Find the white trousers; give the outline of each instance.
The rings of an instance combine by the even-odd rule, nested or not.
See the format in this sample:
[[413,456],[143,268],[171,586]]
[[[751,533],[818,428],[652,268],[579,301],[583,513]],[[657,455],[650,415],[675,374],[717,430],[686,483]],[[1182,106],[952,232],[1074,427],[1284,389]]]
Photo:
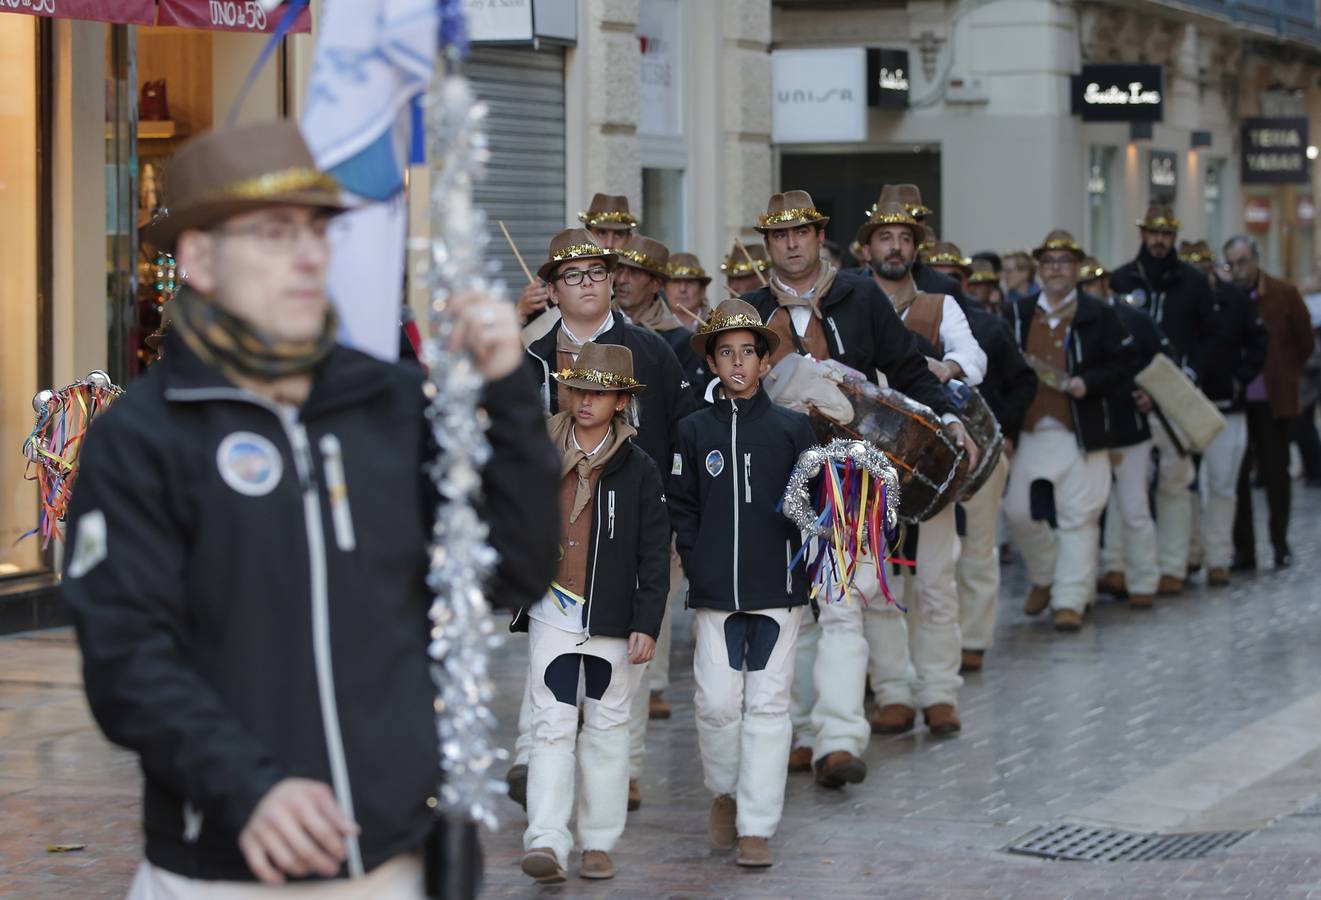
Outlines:
[[1100,568],[1102,572],[1119,572],[1125,575],[1127,590],[1132,594],[1155,595],[1160,575],[1155,523],[1151,515],[1148,491],[1152,452],[1152,441],[1145,441],[1138,444],[1110,451],[1113,467],[1113,483],[1107,508]]
[[1226,427],[1208,447],[1203,455],[1200,485],[1202,511],[1201,516],[1201,530],[1205,564],[1209,568],[1229,568],[1233,560],[1232,529],[1236,511],[1237,483],[1247,444],[1247,425],[1245,412],[1226,413]]
[[[528,826],[524,835],[524,848],[548,847],[554,851],[561,865],[566,865],[574,843],[568,827],[575,796],[575,758],[583,779],[578,794],[578,838],[584,850],[611,851],[624,830],[627,812],[629,704],[644,674],[644,667],[628,664],[626,638],[575,635],[532,620],[529,635],[529,660],[532,712],[527,794]],[[584,687],[583,729],[577,732],[579,684]]]
[[[1057,609],[1072,609],[1081,613],[1093,598],[1099,549],[1099,518],[1107,500],[1110,484],[1110,466],[1106,451],[1083,452],[1072,433],[1062,428],[1022,432],[1012,465],[1004,509],[1008,526],[1023,556],[1032,585],[1052,588],[1052,605]],[[1058,528],[1053,534],[1048,523],[1031,518],[1032,483],[1039,481],[1051,483]]]
[[815,743],[815,733],[811,725],[813,708],[817,700],[814,674],[821,631],[810,608],[805,608],[799,630],[795,655],[794,677],[791,690],[791,719],[793,730],[793,747],[812,748]]
[[943,703],[957,705],[962,644],[959,619],[960,609],[955,570],[960,541],[957,534],[955,504],[950,504],[918,527],[915,569],[906,567],[898,580],[902,595],[895,598],[909,610],[907,614],[876,596],[862,612],[864,632],[868,645],[872,687],[879,705],[899,704],[924,708]]
[[[816,760],[836,751],[846,751],[860,757],[866,747],[870,736],[870,726],[865,717],[864,698],[869,649],[863,622],[863,598],[872,605],[885,603],[877,579],[874,562],[868,557],[860,561],[856,578],[857,587],[850,600],[822,604],[818,623],[819,635],[813,675],[815,699],[808,728],[814,737],[811,744]],[[891,579],[892,592],[898,589],[897,580]]]
[[1008,458],[1003,454],[995,469],[979,491],[960,506],[964,509],[965,533],[961,540],[955,569],[959,604],[959,622],[963,648],[971,650],[986,650],[992,647],[1000,582],[1000,567],[997,529],[999,515],[1010,468]]
[[404,854],[387,861],[359,879],[322,880],[276,885],[230,881],[210,881],[185,877],[143,861],[138,868],[127,895],[127,900],[422,900],[426,897],[422,859],[419,854]]
[[738,835],[746,837],[772,837],[782,816],[792,731],[789,712],[796,643],[803,608],[734,612],[697,609],[694,659],[696,724],[705,784],[714,794],[736,796]]
[[1192,526],[1192,510],[1194,499],[1191,490],[1196,474],[1193,455],[1180,456],[1166,429],[1153,414],[1150,419],[1153,442],[1160,454],[1157,477],[1156,530],[1160,575],[1186,579]]
[[648,675],[649,691],[664,691],[670,687],[670,658],[672,643],[672,625],[678,613],[683,607],[688,588],[688,583],[680,562],[672,556],[670,570],[670,590],[667,600],[667,609],[665,619],[657,641],[655,655],[649,666]]

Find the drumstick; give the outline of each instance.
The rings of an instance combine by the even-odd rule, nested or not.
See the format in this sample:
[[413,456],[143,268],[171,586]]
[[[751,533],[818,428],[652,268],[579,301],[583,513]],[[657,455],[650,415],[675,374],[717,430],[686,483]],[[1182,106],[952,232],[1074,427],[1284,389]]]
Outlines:
[[728,291],[732,298],[737,299],[741,299],[741,295],[727,283],[724,286],[727,291]]
[[688,316],[701,326],[705,327],[707,323],[704,318],[697,314],[688,310],[681,305],[677,304],[673,304],[674,309]]
[[750,267],[757,276],[761,285],[764,287],[768,286],[768,281],[764,274],[754,261],[746,247],[740,239],[736,237],[736,245],[743,255]]
[[513,241],[508,230],[501,219],[498,224],[507,242],[517,261],[523,270],[530,284],[535,284],[536,280],[530,271],[517,247]]

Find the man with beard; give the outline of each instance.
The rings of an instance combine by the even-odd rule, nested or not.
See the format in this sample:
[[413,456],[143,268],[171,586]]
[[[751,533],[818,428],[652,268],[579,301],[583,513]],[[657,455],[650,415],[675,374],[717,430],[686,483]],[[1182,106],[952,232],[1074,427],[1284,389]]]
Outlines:
[[[563,318],[544,336],[527,347],[527,363],[540,385],[546,411],[552,415],[568,407],[568,389],[552,380],[552,372],[571,369],[584,343],[623,345],[632,352],[635,378],[648,387],[639,397],[639,419],[635,441],[654,461],[659,460],[663,480],[670,469],[662,463],[672,459],[672,443],[680,419],[695,408],[687,377],[669,344],[659,335],[628,322],[611,310],[612,275],[620,254],[600,247],[585,229],[566,229],[551,239],[547,259],[538,270],[538,277],[549,285],[553,297]],[[531,709],[530,697],[525,689],[514,765],[506,775],[510,797],[521,805],[525,804]],[[635,810],[641,802],[636,777],[630,778],[629,805]]]
[[[975,451],[960,422],[954,417],[940,384],[917,347],[914,339],[874,281],[823,264],[819,251],[828,219],[815,208],[811,196],[802,190],[773,195],[757,226],[776,269],[768,286],[745,296],[782,340],[771,359],[772,365],[794,350],[821,359],[835,359],[875,380],[881,372],[891,387],[932,408],[942,418],[953,441]],[[860,758],[870,734],[863,701],[868,652],[860,604],[837,602],[822,605],[814,681],[829,689],[819,691],[811,716],[812,739],[797,741],[801,752],[811,743],[818,785],[834,788],[864,780],[867,766]],[[860,559],[857,581],[859,586],[877,584],[874,559]]]
[[[927,727],[934,736],[950,736],[962,730],[956,707],[962,646],[956,573],[958,547],[955,504],[951,503],[918,526],[914,572],[904,578],[906,605],[914,620],[911,655],[908,623],[900,609],[887,603],[873,603],[863,610],[864,631],[869,646],[871,675],[878,711],[870,723],[874,732],[885,734],[904,734],[915,726],[915,710],[921,707]],[[922,225],[898,202],[883,202],[860,228],[856,240],[868,248],[872,277],[928,356],[928,365],[942,384],[956,378],[973,388],[983,380],[987,357],[972,333],[963,311],[953,297],[919,292],[912,275]],[[969,469],[976,467],[977,451],[969,447]],[[949,256],[951,245],[937,245],[937,249]]]
[[1053,627],[1060,632],[1078,632],[1095,588],[1099,546],[1098,522],[1110,491],[1109,434],[1105,396],[1132,374],[1130,354],[1133,342],[1111,306],[1078,290],[1077,283],[1083,250],[1067,231],[1053,230],[1033,253],[1042,270],[1043,290],[1039,296],[1023,298],[1010,306],[1010,323],[1020,347],[1039,374],[1040,384],[1024,420],[1024,428],[1014,455],[1005,507],[1006,519],[1024,558],[1032,586],[1023,611],[1034,616],[1053,606]]
[[[1174,347],[1176,361],[1196,382],[1204,332],[1209,326],[1211,306],[1210,287],[1202,273],[1179,259],[1174,249],[1180,223],[1168,206],[1150,205],[1144,218],[1137,222],[1143,242],[1137,258],[1111,273],[1110,284],[1115,293],[1132,295],[1137,305],[1149,314]],[[1187,574],[1192,524],[1194,465],[1193,456],[1181,453],[1163,422],[1152,428],[1153,441],[1159,455],[1156,507],[1156,527],[1160,573],[1158,593],[1163,595],[1181,594]]]
[[1234,550],[1232,532],[1236,513],[1238,480],[1248,441],[1246,388],[1260,375],[1267,353],[1267,334],[1256,305],[1248,293],[1216,271],[1215,254],[1204,240],[1180,248],[1180,257],[1198,268],[1206,277],[1212,293],[1212,315],[1202,351],[1200,388],[1225,416],[1226,428],[1211,442],[1202,455],[1198,480],[1201,491],[1200,531],[1202,555],[1207,571],[1207,584],[1215,587],[1230,584]]
[[696,403],[701,401],[709,378],[704,365],[693,352],[689,344],[693,331],[682,324],[660,292],[668,276],[669,251],[662,243],[638,234],[618,249],[619,264],[614,274],[614,306],[635,325],[642,327],[664,338],[674,352],[684,370]]
[[1277,569],[1291,565],[1292,557],[1287,538],[1291,498],[1291,480],[1289,474],[1289,438],[1291,422],[1300,412],[1300,381],[1303,367],[1313,350],[1314,335],[1306,306],[1296,287],[1261,272],[1257,244],[1250,236],[1236,235],[1225,244],[1224,254],[1236,285],[1251,296],[1269,338],[1262,372],[1245,386],[1248,449],[1238,477],[1237,507],[1234,522],[1235,569],[1254,570],[1256,545],[1251,500],[1251,474],[1254,463],[1264,478],[1269,512],[1269,531]]
[[[958,280],[925,264],[921,254],[939,242],[935,233],[926,222],[933,212],[923,202],[920,189],[914,184],[884,185],[877,201],[868,212],[869,221],[881,204],[898,203],[923,227],[923,233],[918,236],[919,258],[914,261],[911,270],[911,275],[918,290],[925,293],[952,296],[961,307],[966,307],[966,298]],[[869,248],[864,241],[861,246],[864,272],[871,261]]]

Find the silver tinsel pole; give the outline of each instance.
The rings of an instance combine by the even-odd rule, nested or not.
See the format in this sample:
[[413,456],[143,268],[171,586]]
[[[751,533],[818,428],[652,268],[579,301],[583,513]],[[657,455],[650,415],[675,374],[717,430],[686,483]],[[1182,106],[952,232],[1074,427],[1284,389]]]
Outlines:
[[493,742],[495,720],[488,706],[494,693],[488,670],[489,651],[500,643],[482,589],[497,557],[487,540],[488,528],[476,512],[482,469],[491,454],[486,437],[487,418],[479,403],[484,383],[465,351],[451,349],[460,295],[467,290],[502,294],[502,285],[491,284],[482,256],[487,240],[482,213],[473,206],[473,187],[489,157],[482,125],[486,110],[457,69],[453,54],[437,73],[429,96],[427,120],[431,183],[430,314],[423,347],[423,360],[429,371],[430,423],[440,453],[431,470],[441,498],[434,529],[428,583],[432,591],[430,656],[437,693],[435,706],[441,761],[439,794],[441,883],[428,886],[433,896],[475,897],[480,876],[477,825],[495,828],[495,800],[500,785],[489,775],[492,764],[505,755]]

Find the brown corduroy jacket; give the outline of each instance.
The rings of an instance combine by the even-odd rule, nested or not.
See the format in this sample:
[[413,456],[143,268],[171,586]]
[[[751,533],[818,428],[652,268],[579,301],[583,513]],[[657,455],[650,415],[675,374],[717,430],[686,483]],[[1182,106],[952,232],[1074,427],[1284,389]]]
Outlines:
[[1308,310],[1297,288],[1262,272],[1256,293],[1257,306],[1268,335],[1268,347],[1263,371],[1273,415],[1276,419],[1296,417],[1301,413],[1300,378],[1303,367],[1313,351],[1315,336]]

